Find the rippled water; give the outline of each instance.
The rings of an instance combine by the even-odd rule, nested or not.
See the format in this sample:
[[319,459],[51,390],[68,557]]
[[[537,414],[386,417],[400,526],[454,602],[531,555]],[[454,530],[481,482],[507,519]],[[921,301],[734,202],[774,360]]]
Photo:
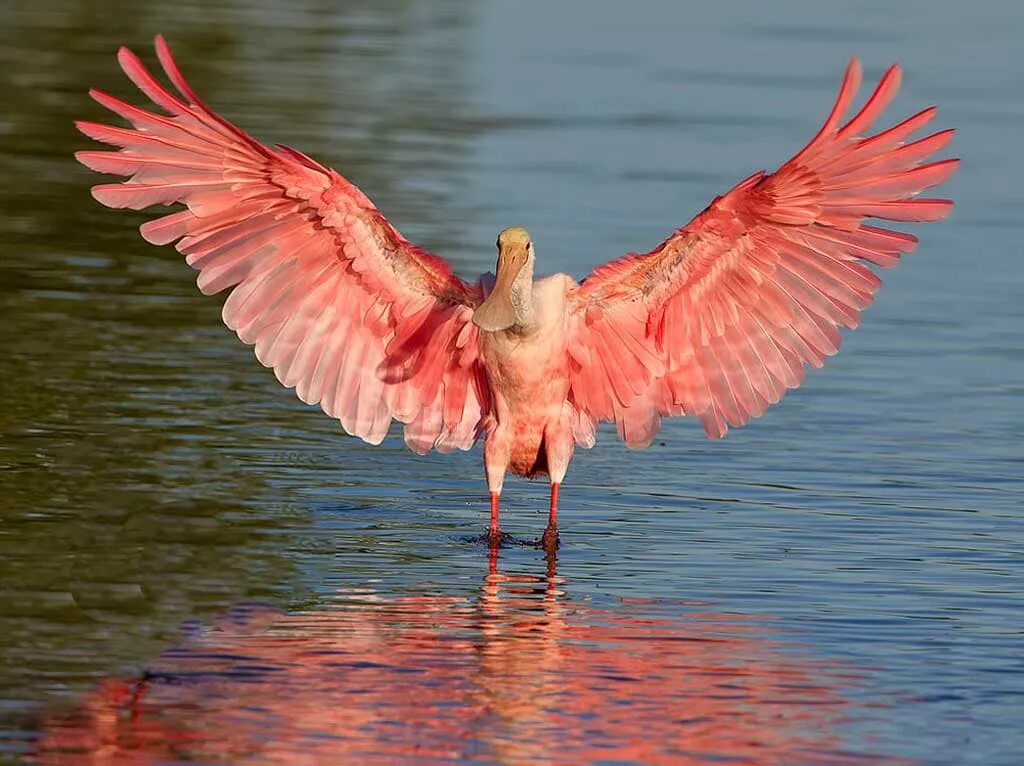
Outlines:
[[[1024,761],[1024,479],[1024,272],[1018,247],[1023,221],[1019,30],[1024,14],[1010,3],[866,3],[855,12],[796,2],[687,9],[676,3],[346,2],[171,4],[59,0],[53,3],[4,2],[0,41],[0,229],[0,394],[0,757],[49,763],[360,762],[406,757],[428,762],[682,762],[800,763],[891,762],[1017,764]],[[144,217],[100,209],[86,193],[94,179],[69,156],[84,145],[70,120],[101,116],[83,92],[91,84],[128,96],[112,54],[124,42],[146,55],[154,33],[166,33],[197,90],[257,136],[296,145],[346,172],[414,240],[449,257],[467,276],[491,267],[494,232],[513,223],[531,227],[542,269],[580,274],[624,251],[647,248],[753,169],[776,166],[811,135],[828,109],[846,58],[861,55],[871,80],[895,59],[907,69],[894,120],[935,101],[964,166],[947,188],[958,204],[949,221],[920,228],[921,247],[895,271],[842,353],[766,416],[719,443],[706,442],[694,422],[669,422],[650,451],[628,452],[607,433],[597,449],[576,456],[563,494],[562,543],[556,563],[528,545],[504,549],[498,562],[471,541],[487,514],[479,453],[415,458],[393,437],[377,450],[342,435],[335,423],[293,399],[220,324],[218,301],[201,297],[174,251],[146,246],[134,230]],[[534,538],[545,524],[546,486],[511,480],[504,522],[519,540]]]
[[568,599],[553,559],[543,576],[501,574],[496,551],[491,554],[490,571],[479,592],[468,597],[416,593],[386,598],[370,587],[332,595],[321,608],[284,614],[258,608],[238,608],[150,667],[141,678],[105,682],[70,712],[47,721],[41,743],[44,763],[73,763],[83,753],[124,746],[157,758],[292,760],[298,754],[323,764],[417,756],[423,759],[483,759],[517,763],[673,760],[696,763],[716,755],[777,761],[866,762],[844,750],[834,727],[858,705],[850,691],[863,683],[863,671],[801,656],[782,643],[773,624],[761,616],[714,613],[708,603],[629,599],[610,609]]

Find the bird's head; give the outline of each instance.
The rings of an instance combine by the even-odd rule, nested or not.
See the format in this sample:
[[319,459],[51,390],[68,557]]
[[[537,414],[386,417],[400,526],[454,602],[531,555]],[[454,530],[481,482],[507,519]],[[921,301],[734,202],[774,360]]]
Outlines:
[[509,227],[500,232],[497,241],[498,253],[495,284],[487,299],[475,310],[473,317],[474,323],[482,329],[493,332],[526,325],[532,315],[532,285],[534,258],[532,241],[528,231],[521,227]]

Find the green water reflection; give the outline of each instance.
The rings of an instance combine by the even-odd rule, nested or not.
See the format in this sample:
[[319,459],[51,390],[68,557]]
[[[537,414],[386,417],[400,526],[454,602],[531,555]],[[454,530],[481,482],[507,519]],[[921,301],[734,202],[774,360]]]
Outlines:
[[448,230],[433,213],[455,176],[464,138],[439,127],[458,105],[463,87],[458,43],[465,13],[458,1],[418,9],[408,2],[304,2],[274,9],[245,4],[135,2],[128,13],[120,3],[76,0],[48,4],[8,3],[0,36],[5,98],[0,156],[0,315],[6,342],[0,358],[0,624],[0,712],[21,719],[40,703],[68,697],[91,680],[153,655],[175,635],[180,623],[245,598],[301,598],[287,550],[289,530],[305,516],[239,458],[247,447],[289,442],[294,428],[316,421],[321,437],[342,440],[333,423],[303,412],[220,324],[217,303],[198,296],[190,273],[171,250],[151,248],[132,234],[143,217],[100,210],[87,193],[95,179],[70,157],[87,143],[72,127],[73,118],[97,119],[102,111],[84,96],[95,84],[134,99],[113,58],[117,45],[129,44],[150,60],[152,33],[166,30],[197,89],[226,113],[259,134],[299,143],[344,168],[399,217],[421,223],[421,239],[453,249]]

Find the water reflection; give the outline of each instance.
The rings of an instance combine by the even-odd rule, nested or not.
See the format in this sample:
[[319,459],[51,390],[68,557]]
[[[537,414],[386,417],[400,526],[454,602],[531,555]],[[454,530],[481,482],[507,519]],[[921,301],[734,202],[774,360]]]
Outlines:
[[696,763],[723,758],[740,763],[843,763],[870,759],[844,750],[837,728],[847,717],[857,673],[810,657],[785,644],[760,620],[715,612],[708,604],[625,601],[606,609],[569,599],[551,556],[543,576],[504,574],[494,550],[479,596],[469,599],[423,593],[390,599],[370,591],[341,593],[325,608],[288,615],[262,607],[240,607],[184,647],[167,653],[141,679],[106,681],[72,711],[45,721],[38,756],[45,764],[165,763],[169,760],[293,763],[387,762],[396,758],[485,760],[510,763],[622,761]]
[[218,302],[201,300],[190,271],[176,254],[147,247],[128,220],[109,221],[88,194],[90,179],[73,166],[71,152],[84,147],[71,121],[94,116],[85,91],[95,84],[134,99],[113,58],[121,43],[145,50],[155,31],[166,30],[173,38],[197,87],[224,112],[269,142],[287,139],[343,169],[417,240],[444,253],[465,253],[455,221],[467,213],[447,199],[458,186],[472,131],[454,134],[444,123],[465,107],[465,26],[472,21],[472,3],[450,0],[424,5],[402,0],[301,0],[271,8],[266,3],[136,2],[128,13],[110,0],[61,0],[43,5],[15,0],[5,4],[0,43],[4,106],[0,119],[0,175],[18,182],[0,185],[0,321],[6,332],[0,374],[0,730],[20,731],[36,710],[91,686],[95,679],[148,661],[177,637],[174,627],[188,615],[213,615],[241,600],[302,598],[308,584],[299,580],[291,532],[305,527],[307,508],[279,487],[288,480],[307,488],[357,482],[380,473],[360,462],[371,452],[344,437],[337,424],[303,408],[221,325]]

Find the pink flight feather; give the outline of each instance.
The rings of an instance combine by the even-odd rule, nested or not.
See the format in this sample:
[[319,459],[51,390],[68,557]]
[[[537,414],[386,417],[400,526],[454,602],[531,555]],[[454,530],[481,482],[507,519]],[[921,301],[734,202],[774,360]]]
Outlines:
[[[946,180],[956,170],[959,160],[923,161],[947,145],[954,131],[946,130],[908,144],[906,138],[934,117],[934,107],[874,136],[862,137],[899,90],[900,67],[891,66],[861,110],[844,125],[839,125],[855,96],[862,72],[855,59],[847,69],[834,107],[820,130],[802,151],[772,174],[759,173],[747,178],[648,254],[626,256],[596,270],[575,293],[573,343],[592,349],[590,358],[573,366],[570,397],[578,411],[593,421],[614,420],[630,446],[645,446],[654,435],[643,428],[632,438],[630,425],[660,415],[690,414],[700,418],[709,437],[717,437],[759,415],[802,380],[804,365],[819,366],[840,347],[839,327],[855,328],[881,282],[862,262],[889,268],[917,244],[914,236],[865,224],[866,217],[900,221],[933,221],[947,216],[953,204],[947,199],[920,199],[917,194]],[[636,336],[642,330],[647,346],[661,354],[660,365],[652,365],[631,346],[613,341],[625,330]],[[624,401],[623,371],[629,371],[638,393]],[[647,318],[638,321],[635,306],[642,305]],[[601,313],[590,312],[591,305],[601,305]]]
[[[198,284],[205,293],[234,289],[224,306],[224,322],[255,348],[258,358],[309,403],[320,403],[348,432],[376,444],[382,440],[393,417],[405,422],[407,441],[415,450],[469,448],[476,441],[487,402],[475,393],[481,374],[476,329],[469,321],[480,290],[455,277],[447,263],[409,244],[380,214],[363,193],[339,175],[293,149],[266,147],[207,107],[188,86],[163,38],[156,38],[158,59],[178,94],[166,90],[131,51],[121,48],[117,59],[132,82],[170,117],[144,110],[98,91],[90,92],[97,101],[132,124],[134,130],[86,122],[76,123],[84,135],[119,148],[117,152],[79,151],[77,159],[94,170],[129,177],[124,183],[98,185],[92,192],[106,206],[138,209],[180,203],[186,208],[142,225],[142,236],[156,245],[177,241],[177,248],[199,272]],[[386,375],[394,363],[388,350],[394,338],[416,333],[423,345],[439,344],[422,374],[415,370],[397,380]],[[386,311],[371,318],[377,305]]]

